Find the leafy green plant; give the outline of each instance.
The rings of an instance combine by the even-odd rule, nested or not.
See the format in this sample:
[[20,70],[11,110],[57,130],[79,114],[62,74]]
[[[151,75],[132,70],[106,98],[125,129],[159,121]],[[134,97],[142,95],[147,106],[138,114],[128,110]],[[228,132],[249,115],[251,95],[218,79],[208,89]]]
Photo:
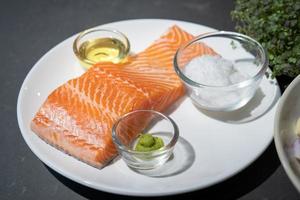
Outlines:
[[294,77],[300,74],[300,0],[236,0],[235,9],[231,12],[232,17],[236,22],[236,30],[251,37],[252,37],[262,44],[267,51],[269,56],[270,66],[273,72],[272,77],[283,75]]

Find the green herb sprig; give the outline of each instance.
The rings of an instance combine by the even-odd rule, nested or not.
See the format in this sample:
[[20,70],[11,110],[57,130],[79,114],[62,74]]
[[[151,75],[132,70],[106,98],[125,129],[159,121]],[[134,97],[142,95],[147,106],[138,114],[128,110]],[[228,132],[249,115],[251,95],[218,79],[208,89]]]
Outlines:
[[300,0],[236,0],[235,9],[231,12],[232,17],[236,22],[236,30],[251,37],[252,37],[262,44],[267,51],[269,56],[270,66],[273,72],[272,77],[284,75],[291,77],[296,77],[300,72]]

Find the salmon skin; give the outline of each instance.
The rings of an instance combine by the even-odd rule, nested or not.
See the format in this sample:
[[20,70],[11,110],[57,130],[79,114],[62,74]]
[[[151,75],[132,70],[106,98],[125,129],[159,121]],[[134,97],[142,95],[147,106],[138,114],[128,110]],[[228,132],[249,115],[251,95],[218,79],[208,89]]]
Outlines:
[[[168,31],[145,50],[138,54],[130,58],[130,62],[122,64],[97,64],[91,68],[80,77],[70,80],[56,89],[51,93],[35,115],[31,123],[31,129],[42,139],[51,145],[88,164],[97,168],[101,168],[108,164],[117,154],[117,150],[112,141],[111,130],[114,123],[119,117],[131,111],[139,109],[151,109],[159,111],[163,111],[171,105],[184,94],[184,88],[180,80],[173,69],[173,58],[178,48],[193,38],[192,35],[184,31],[177,26],[172,26]],[[198,49],[198,54],[207,53],[213,53],[213,50],[203,44]]]

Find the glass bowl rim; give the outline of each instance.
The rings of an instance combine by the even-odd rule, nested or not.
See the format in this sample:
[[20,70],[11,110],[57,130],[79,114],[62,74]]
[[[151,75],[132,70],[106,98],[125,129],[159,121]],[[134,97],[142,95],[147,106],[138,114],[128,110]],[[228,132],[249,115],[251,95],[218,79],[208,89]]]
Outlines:
[[126,50],[124,53],[126,55],[128,55],[130,50],[130,43],[128,38],[125,34],[118,30],[111,28],[91,28],[83,31],[78,34],[73,43],[73,51],[76,56],[80,59],[84,59],[84,63],[85,62],[92,65],[97,63],[95,63],[87,59],[82,58],[79,53],[78,46],[79,41],[86,35],[90,33],[97,32],[107,32],[114,33],[120,36],[125,40],[125,44]]
[[[261,44],[252,38],[243,34],[237,33],[238,32],[222,31],[215,31],[213,32],[205,33],[195,37],[177,50],[174,57],[173,62],[174,69],[177,74],[183,82],[189,85],[196,87],[208,88],[221,89],[233,89],[245,87],[249,85],[254,81],[259,79],[259,78],[263,76],[269,65],[268,55],[267,52]],[[243,81],[229,85],[223,86],[218,86],[202,84],[192,80],[185,75],[180,68],[177,59],[178,61],[178,56],[180,56],[181,51],[193,44],[203,39],[213,37],[226,37],[230,38],[230,36],[234,38],[237,38],[250,41],[251,42],[255,45],[256,45],[259,51],[262,55],[262,64],[258,65],[259,69],[260,68],[256,74]]]
[[[173,119],[165,115],[160,112],[153,110],[142,109],[138,109],[127,113],[120,117],[114,124],[112,128],[112,137],[113,141],[117,147],[118,148],[128,153],[135,154],[139,154],[146,155],[153,154],[157,153],[162,154],[167,151],[174,147],[179,137],[179,129],[177,125]],[[168,144],[156,150],[155,150],[144,152],[133,150],[122,144],[122,143],[118,138],[116,134],[116,129],[120,122],[126,118],[126,117],[139,112],[149,112],[160,116],[164,119],[168,121],[172,126],[173,130],[173,136]]]

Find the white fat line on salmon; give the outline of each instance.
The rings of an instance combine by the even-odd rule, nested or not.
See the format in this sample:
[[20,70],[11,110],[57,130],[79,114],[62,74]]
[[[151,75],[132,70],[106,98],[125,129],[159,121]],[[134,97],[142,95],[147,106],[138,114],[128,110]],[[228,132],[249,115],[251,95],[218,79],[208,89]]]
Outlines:
[[[115,120],[120,116],[117,115],[113,112],[104,107],[104,109],[101,105],[101,104],[96,102],[90,98],[83,92],[79,90],[78,89],[78,88],[73,86],[68,83],[65,84],[65,85],[76,94],[77,94],[79,98],[82,102],[91,104],[94,107],[98,110],[105,113],[107,117],[111,117],[114,121]],[[102,112],[101,114],[103,114]]]
[[[93,132],[95,131],[90,131],[82,130],[82,127],[78,126],[77,121],[72,117],[64,109],[57,107],[53,108],[55,107],[44,106],[40,111],[40,113],[44,116],[50,121],[55,124],[52,128],[54,128],[57,132],[57,127],[61,127],[62,128],[70,133],[68,135],[76,137],[79,139],[82,139],[86,141],[90,144],[92,145],[96,145],[96,147],[101,147],[102,145],[101,141],[99,141],[99,136],[98,132],[105,132],[105,130],[108,130],[108,126],[105,124],[101,124],[101,127],[96,121],[91,119],[86,121],[87,122],[86,127],[90,127],[88,128],[92,130],[97,130],[97,133]],[[52,115],[47,114],[52,112]],[[61,120],[62,118],[68,120]]]
[[142,56],[146,54],[150,54],[154,52],[161,51],[169,51],[170,49],[170,45],[169,40],[165,40],[167,41],[164,41],[155,45],[152,46],[146,49],[145,51],[138,55],[139,56],[137,57]]
[[171,51],[165,52],[167,51],[163,52],[165,51],[159,52],[157,52],[150,55],[148,56],[151,56],[152,59],[149,61],[156,61],[154,60],[159,59],[158,62],[160,62],[162,58],[165,59],[173,60],[173,58],[175,54],[176,51],[174,50],[175,51]]
[[147,100],[150,104],[151,106],[152,102],[150,98],[150,96],[148,92],[143,90],[142,88],[138,88],[135,84],[130,82],[129,80],[124,79],[120,78],[122,77],[116,76],[103,69],[100,70],[96,72],[98,72],[98,73],[107,75],[109,77],[127,84],[131,87],[135,89],[135,90],[139,92],[145,97],[146,97]]

